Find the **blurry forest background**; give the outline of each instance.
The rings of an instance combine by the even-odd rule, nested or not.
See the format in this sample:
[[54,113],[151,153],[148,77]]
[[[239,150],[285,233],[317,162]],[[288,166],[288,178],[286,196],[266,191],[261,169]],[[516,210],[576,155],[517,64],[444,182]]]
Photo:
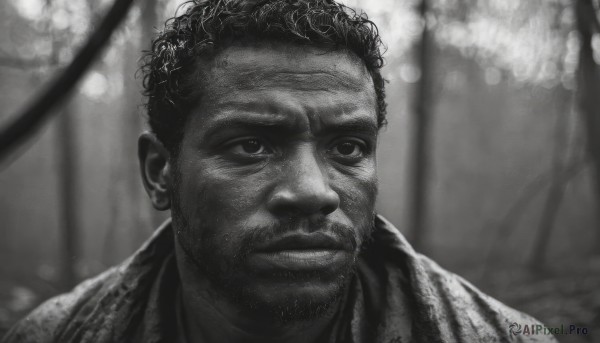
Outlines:
[[[344,3],[365,10],[378,25],[387,47],[385,76],[388,80],[389,124],[383,133],[379,151],[380,198],[377,210],[398,226],[418,249],[511,306],[530,313],[550,326],[576,324],[590,329],[588,337],[560,336],[563,342],[600,341],[600,9],[596,0],[349,0]],[[136,156],[137,136],[144,126],[140,79],[135,77],[141,52],[181,1],[138,0],[101,54],[54,116],[27,141],[0,161],[0,335],[16,320],[42,301],[123,260],[139,246],[167,216],[152,209],[140,182]],[[112,4],[107,0],[8,0],[0,2],[0,126],[10,121],[52,77],[65,68]]]

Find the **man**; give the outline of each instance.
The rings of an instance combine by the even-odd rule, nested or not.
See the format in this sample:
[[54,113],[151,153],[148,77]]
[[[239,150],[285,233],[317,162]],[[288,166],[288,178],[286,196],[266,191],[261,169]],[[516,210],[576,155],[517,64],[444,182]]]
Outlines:
[[[380,41],[375,24],[332,0],[269,0],[265,1],[211,0],[192,2],[185,13],[172,19],[154,42],[143,70],[150,129],[138,139],[142,179],[155,209],[171,211],[172,217],[141,249],[121,265],[77,286],[71,293],[49,300],[13,328],[4,342],[478,342],[507,341],[524,337],[509,334],[511,323],[538,324],[535,320],[486,296],[465,281],[413,251],[397,229],[373,212],[377,189],[375,153],[379,128],[386,122]],[[539,341],[552,341],[549,335]]]

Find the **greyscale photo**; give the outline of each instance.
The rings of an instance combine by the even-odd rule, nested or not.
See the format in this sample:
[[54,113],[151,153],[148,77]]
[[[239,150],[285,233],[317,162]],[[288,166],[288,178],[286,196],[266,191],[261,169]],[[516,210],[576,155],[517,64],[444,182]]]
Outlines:
[[441,342],[600,342],[600,46],[600,0],[143,0],[8,0],[0,4],[0,105],[0,237],[0,343],[54,342],[376,343]]

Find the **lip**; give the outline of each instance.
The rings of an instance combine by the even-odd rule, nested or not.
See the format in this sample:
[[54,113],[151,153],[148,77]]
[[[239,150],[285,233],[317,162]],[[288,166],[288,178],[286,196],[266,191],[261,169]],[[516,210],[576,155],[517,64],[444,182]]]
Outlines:
[[259,270],[268,270],[305,271],[330,271],[342,268],[351,256],[347,251],[341,250],[316,250],[312,249],[306,250],[284,250],[273,252],[259,252],[250,255],[250,264]]
[[259,253],[271,253],[285,251],[292,251],[296,250],[305,251],[314,250],[312,251],[325,250],[351,250],[351,247],[332,236],[325,233],[315,232],[316,233],[304,234],[295,233],[287,235],[269,242],[266,244],[256,247],[255,251]]
[[331,271],[343,267],[351,257],[351,244],[346,243],[328,234],[320,232],[305,234],[294,233],[278,238],[256,248],[250,256],[250,263],[259,270],[283,270],[292,271],[329,270]]

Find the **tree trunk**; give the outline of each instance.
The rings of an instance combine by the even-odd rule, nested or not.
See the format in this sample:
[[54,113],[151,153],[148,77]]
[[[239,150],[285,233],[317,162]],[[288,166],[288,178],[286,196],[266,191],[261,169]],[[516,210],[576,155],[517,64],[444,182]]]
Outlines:
[[61,211],[60,220],[62,243],[61,250],[62,288],[67,291],[76,284],[77,280],[76,265],[77,265],[79,237],[77,227],[77,222],[78,204],[76,192],[79,184],[79,176],[75,143],[77,139],[74,118],[75,113],[72,100],[64,106],[63,112],[58,118],[58,122],[57,143],[60,156],[59,165],[60,170],[58,174],[60,178],[59,192],[60,196],[60,207]]
[[[578,72],[577,76],[578,80],[578,96],[580,111],[584,121],[587,132],[587,151],[593,167],[594,185],[594,191],[596,195],[596,215],[600,217],[600,96],[600,69],[594,58],[594,50],[592,46],[592,39],[594,35],[599,33],[600,25],[596,16],[594,7],[591,0],[576,0],[575,3],[577,19],[581,40],[581,46]],[[600,218],[597,217],[597,242],[596,251],[600,253]]]
[[421,0],[419,10],[424,23],[421,39],[418,49],[418,62],[421,73],[421,77],[416,89],[413,121],[414,125],[412,149],[412,165],[410,210],[409,214],[410,218],[409,227],[412,233],[412,243],[416,250],[422,251],[426,249],[427,229],[426,221],[427,209],[427,197],[428,189],[427,185],[429,168],[429,138],[431,110],[432,62],[430,47],[429,31],[426,24],[426,15],[428,11],[428,0]]
[[539,271],[543,270],[545,260],[545,256],[555,225],[556,217],[560,208],[569,179],[565,179],[563,175],[565,174],[571,161],[569,161],[568,137],[570,115],[572,112],[572,99],[571,92],[563,89],[560,89],[561,107],[557,112],[554,138],[554,148],[552,166],[552,181],[540,220],[537,236],[534,242],[533,251],[530,261],[530,269]]

